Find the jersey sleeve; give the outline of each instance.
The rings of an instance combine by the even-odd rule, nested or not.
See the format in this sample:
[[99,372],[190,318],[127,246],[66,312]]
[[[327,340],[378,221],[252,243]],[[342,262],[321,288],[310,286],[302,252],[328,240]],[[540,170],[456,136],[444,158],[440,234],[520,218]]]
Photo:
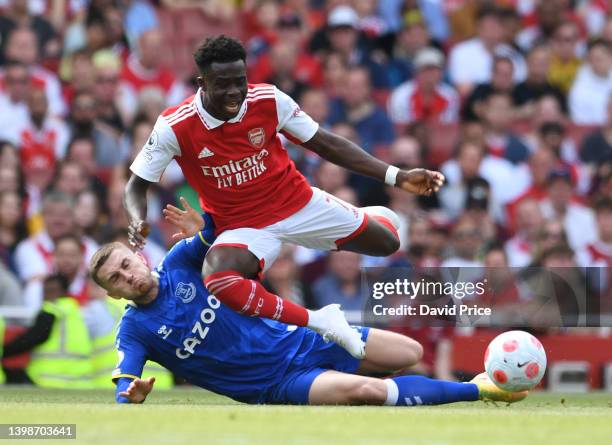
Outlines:
[[300,142],[306,142],[312,138],[319,128],[319,124],[314,121],[310,116],[300,109],[299,105],[289,96],[275,87],[275,95],[278,119],[278,124],[277,131],[281,131],[296,139]]
[[112,374],[112,379],[114,383],[123,378],[132,379],[141,378],[143,368],[148,357],[146,349],[146,344],[139,336],[133,324],[124,319],[120,323],[115,344],[118,355],[118,362]]
[[145,144],[130,166],[130,170],[138,176],[150,182],[159,182],[163,172],[176,155],[180,157],[181,153],[178,141],[174,132],[163,116],[160,116],[157,120],[150,136]]

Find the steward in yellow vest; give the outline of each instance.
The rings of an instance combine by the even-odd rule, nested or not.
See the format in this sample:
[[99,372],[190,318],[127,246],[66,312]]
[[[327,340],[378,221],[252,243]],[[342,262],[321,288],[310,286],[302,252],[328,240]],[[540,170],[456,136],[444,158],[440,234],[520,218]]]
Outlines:
[[64,276],[57,274],[46,277],[43,284],[44,301],[41,310],[38,314],[34,323],[24,334],[14,339],[6,346],[4,355],[8,356],[30,351],[31,359],[26,372],[31,381],[38,386],[50,388],[93,388],[91,377],[92,371],[91,354],[92,346],[88,333],[79,305],[73,298],[65,296],[68,288],[68,281]]

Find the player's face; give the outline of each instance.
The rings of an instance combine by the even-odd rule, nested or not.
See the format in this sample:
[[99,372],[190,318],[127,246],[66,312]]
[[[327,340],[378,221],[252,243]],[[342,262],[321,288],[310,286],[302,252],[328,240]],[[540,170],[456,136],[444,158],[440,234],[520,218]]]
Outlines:
[[155,285],[155,281],[148,266],[146,264],[144,258],[134,253],[126,247],[113,250],[108,259],[99,270],[98,274],[105,288],[111,296],[131,300],[135,300],[146,295]]
[[204,106],[208,112],[218,119],[226,121],[236,116],[240,110],[241,106],[247,95],[247,83],[246,68],[245,63],[241,60],[225,63],[213,63],[199,82],[205,91],[204,102]]

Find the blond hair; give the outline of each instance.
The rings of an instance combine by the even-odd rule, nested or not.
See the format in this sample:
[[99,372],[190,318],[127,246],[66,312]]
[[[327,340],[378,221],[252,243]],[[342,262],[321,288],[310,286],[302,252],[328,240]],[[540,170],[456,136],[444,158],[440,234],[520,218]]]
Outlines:
[[90,262],[89,268],[89,272],[91,277],[95,283],[104,288],[105,288],[104,284],[101,280],[98,275],[99,270],[105,263],[108,259],[112,252],[117,249],[122,248],[126,249],[128,247],[120,242],[116,241],[104,245],[94,253]]

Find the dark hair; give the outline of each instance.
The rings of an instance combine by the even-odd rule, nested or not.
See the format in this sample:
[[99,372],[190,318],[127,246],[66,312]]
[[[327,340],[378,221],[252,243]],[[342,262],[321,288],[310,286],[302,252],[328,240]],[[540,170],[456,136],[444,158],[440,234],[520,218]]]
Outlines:
[[612,198],[608,197],[602,197],[598,199],[597,199],[594,204],[594,210],[598,213],[605,210],[612,211]]
[[565,135],[565,129],[563,125],[557,122],[549,121],[551,122],[546,122],[542,123],[537,132],[543,137],[552,134],[556,134],[561,136]]
[[54,281],[59,283],[64,293],[68,292],[69,286],[69,282],[68,278],[64,275],[59,273],[56,273],[49,275],[44,278],[43,283],[46,284],[50,282],[54,282]]
[[487,17],[492,17],[501,20],[502,18],[502,13],[499,7],[492,5],[487,5],[480,8],[477,13],[476,17],[478,22]]
[[600,46],[602,47],[609,52],[612,51],[611,45],[608,41],[601,38],[597,38],[590,40],[587,45],[588,52],[594,48]]
[[61,236],[54,241],[54,245],[57,247],[61,242],[67,241],[71,241],[78,245],[81,250],[84,251],[85,247],[81,239],[76,235],[72,233],[68,233],[70,234],[65,234]]
[[244,47],[238,40],[221,34],[220,36],[207,38],[197,49],[194,54],[194,59],[197,66],[202,74],[210,67],[212,63],[225,63],[234,62],[239,60],[246,61],[246,52]]

